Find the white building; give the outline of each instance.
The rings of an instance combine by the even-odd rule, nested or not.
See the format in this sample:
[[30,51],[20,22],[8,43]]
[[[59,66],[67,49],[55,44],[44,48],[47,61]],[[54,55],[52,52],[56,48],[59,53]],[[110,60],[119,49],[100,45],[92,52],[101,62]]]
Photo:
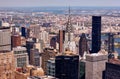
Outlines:
[[27,51],[25,47],[17,47],[13,48],[14,53],[15,65],[16,69],[18,67],[22,67],[26,65],[28,65],[29,61],[28,63],[28,55]]
[[2,29],[0,31],[0,51],[11,51],[11,35],[10,31],[9,31],[5,29],[6,30]]

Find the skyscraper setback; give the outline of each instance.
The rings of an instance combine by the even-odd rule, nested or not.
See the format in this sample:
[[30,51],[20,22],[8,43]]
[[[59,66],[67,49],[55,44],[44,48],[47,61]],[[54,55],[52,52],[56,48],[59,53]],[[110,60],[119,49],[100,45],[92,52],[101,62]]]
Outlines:
[[91,53],[96,53],[100,51],[101,47],[101,16],[92,16],[92,49]]

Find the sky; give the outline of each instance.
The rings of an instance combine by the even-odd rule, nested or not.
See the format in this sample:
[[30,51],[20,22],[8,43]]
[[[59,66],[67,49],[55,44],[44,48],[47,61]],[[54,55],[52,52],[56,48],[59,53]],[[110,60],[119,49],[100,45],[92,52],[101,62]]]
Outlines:
[[120,6],[120,0],[0,0],[0,7],[32,7],[47,6],[70,6],[68,5],[73,6],[95,6],[102,7],[107,6],[114,7],[118,6],[116,7]]

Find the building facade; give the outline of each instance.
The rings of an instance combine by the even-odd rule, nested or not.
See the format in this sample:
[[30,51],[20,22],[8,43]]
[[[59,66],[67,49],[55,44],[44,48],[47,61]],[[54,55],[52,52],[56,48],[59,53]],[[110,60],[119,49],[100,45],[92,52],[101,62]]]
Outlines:
[[100,51],[101,47],[101,16],[92,16],[92,49],[91,53],[96,53]]
[[55,52],[54,49],[49,48],[45,48],[43,53],[41,54],[42,58],[42,67],[45,72],[46,75],[47,73],[47,61],[51,58],[55,58],[56,54],[56,50]]
[[30,54],[30,63],[31,65],[40,67],[40,53],[38,49],[31,49]]
[[12,35],[12,39],[11,37],[12,40],[11,44],[12,42],[12,47],[22,46],[21,45],[21,36],[19,35]]
[[103,79],[103,71],[105,71],[105,64],[108,60],[108,59],[107,55],[97,54],[99,53],[95,53],[93,54],[89,54],[86,56],[86,60],[85,73],[85,79]]
[[25,27],[21,27],[21,36],[26,37],[26,28]]
[[0,51],[11,51],[11,35],[10,31],[9,31],[5,29],[0,29]]
[[15,47],[17,48],[13,48],[14,54],[15,64],[16,69],[17,68],[21,67],[20,68],[25,66],[28,65],[29,61],[28,63],[28,55],[27,51],[25,47]]
[[64,44],[65,35],[65,31],[63,30],[59,30],[59,52],[62,53],[63,51],[63,44],[64,46],[63,42]]
[[47,75],[54,76],[55,76],[55,58],[52,58],[48,60],[47,63]]
[[55,63],[55,77],[59,79],[78,79],[79,77],[78,73],[79,75],[79,56],[77,55],[73,56],[75,55],[59,55],[61,56],[56,56]]
[[[115,64],[114,62],[112,63],[108,62],[107,64],[106,62],[106,68],[105,75],[105,79],[120,79],[120,74],[119,76],[120,72],[120,64]],[[120,61],[119,60],[119,62],[120,62]]]
[[109,33],[108,36],[108,53],[113,53],[114,51],[114,35],[111,33]]
[[14,64],[14,57],[13,52],[0,52],[0,79],[15,79],[14,76],[15,65]]
[[85,52],[88,52],[88,45],[86,35],[84,33],[80,36],[79,45],[79,54],[82,58],[84,56]]

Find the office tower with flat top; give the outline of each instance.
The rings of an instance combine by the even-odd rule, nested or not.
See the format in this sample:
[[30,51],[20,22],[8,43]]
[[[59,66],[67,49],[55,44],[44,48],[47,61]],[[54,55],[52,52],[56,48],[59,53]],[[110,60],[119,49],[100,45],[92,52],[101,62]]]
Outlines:
[[0,29],[0,51],[11,51],[11,32],[7,29]]
[[65,31],[63,30],[59,30],[59,52],[62,53],[63,51],[63,46],[65,35]]
[[96,53],[100,51],[101,47],[101,16],[92,16],[92,49],[91,53]]
[[77,55],[59,55],[61,56],[56,56],[55,63],[55,77],[59,79],[78,79],[79,75],[78,77],[79,67],[79,56]]

